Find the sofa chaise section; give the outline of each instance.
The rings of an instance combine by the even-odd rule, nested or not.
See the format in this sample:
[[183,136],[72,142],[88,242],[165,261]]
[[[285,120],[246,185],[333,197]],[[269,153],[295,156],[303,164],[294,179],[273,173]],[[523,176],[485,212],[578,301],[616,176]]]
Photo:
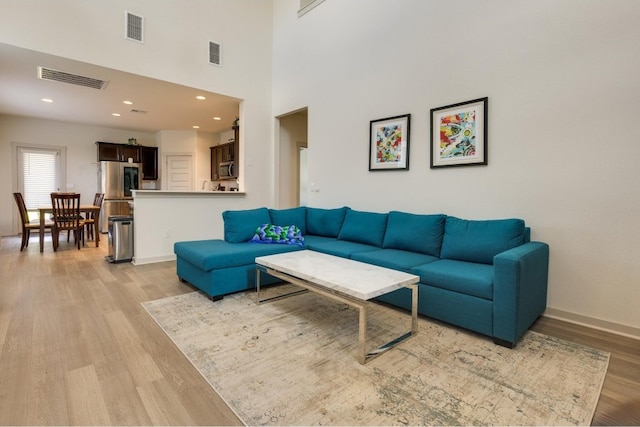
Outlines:
[[[249,243],[231,243],[221,240],[205,240],[197,241],[176,242],[174,247],[177,263],[177,274],[181,281],[185,281],[193,285],[202,291],[213,300],[220,299],[225,295],[236,292],[255,288],[255,257],[264,256],[303,249],[299,246],[281,245],[264,245]],[[265,285],[279,281],[265,274],[262,281]]]
[[[179,279],[189,283],[199,289],[212,299],[217,300],[228,294],[255,288],[255,257],[264,256],[292,251],[301,250],[302,247],[295,245],[266,245],[247,242],[252,238],[257,226],[272,222],[267,208],[259,208],[254,210],[227,211],[223,212],[224,228],[224,240],[217,239],[194,241],[176,242],[173,246],[177,264],[176,268]],[[264,284],[274,283],[280,280],[265,274],[262,280]]]

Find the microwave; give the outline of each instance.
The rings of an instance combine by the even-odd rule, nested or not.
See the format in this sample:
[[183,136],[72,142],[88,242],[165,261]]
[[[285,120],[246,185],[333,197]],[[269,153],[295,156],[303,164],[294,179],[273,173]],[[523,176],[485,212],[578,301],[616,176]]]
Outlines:
[[233,161],[229,161],[227,162],[222,162],[219,164],[218,173],[218,179],[222,180],[225,179],[230,179],[235,178],[235,166]]

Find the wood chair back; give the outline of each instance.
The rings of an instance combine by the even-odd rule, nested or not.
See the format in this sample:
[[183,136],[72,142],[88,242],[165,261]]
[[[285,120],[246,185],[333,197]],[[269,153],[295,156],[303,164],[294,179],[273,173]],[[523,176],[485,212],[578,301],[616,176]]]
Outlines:
[[26,207],[22,193],[18,192],[17,193],[13,193],[20,215],[22,225],[23,233],[26,226],[30,224],[30,221],[28,215],[28,211]]
[[[94,238],[94,229],[97,234],[97,225],[96,221],[99,217],[101,208],[100,210],[99,209],[97,213],[91,212],[87,214],[85,221],[87,236],[88,239]],[[101,207],[102,203],[104,199],[104,193],[95,193],[93,204],[95,206]]]
[[51,193],[51,197],[53,212],[53,235],[54,251],[57,250],[59,241],[59,232],[65,230],[70,231],[74,231],[77,247],[80,250],[80,243],[84,236],[83,229],[85,224],[84,220],[80,215],[80,194],[76,193]]
[[93,205],[96,206],[101,206],[104,199],[104,193],[96,193],[94,197],[94,200]]
[[[28,212],[22,193],[16,191],[13,195],[17,205],[20,214],[22,235],[22,239],[20,251],[21,251],[28,246],[30,235],[30,230],[38,230],[39,232],[40,226],[39,222],[30,222]],[[51,229],[54,224],[50,221],[45,221],[45,229]]]

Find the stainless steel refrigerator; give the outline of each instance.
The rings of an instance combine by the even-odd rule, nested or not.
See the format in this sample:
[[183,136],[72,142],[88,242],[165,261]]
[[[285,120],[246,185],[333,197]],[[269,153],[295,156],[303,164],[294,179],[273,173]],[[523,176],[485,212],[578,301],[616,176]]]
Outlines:
[[99,191],[105,194],[102,206],[100,222],[100,233],[108,233],[108,217],[116,215],[132,215],[131,203],[133,200],[132,190],[136,190],[140,189],[141,183],[141,164],[135,163],[104,161],[100,161],[98,169],[98,183]]

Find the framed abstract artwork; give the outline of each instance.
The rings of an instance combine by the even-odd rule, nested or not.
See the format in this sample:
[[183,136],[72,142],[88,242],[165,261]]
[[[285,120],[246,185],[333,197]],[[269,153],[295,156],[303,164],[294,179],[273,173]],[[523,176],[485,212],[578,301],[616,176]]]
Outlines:
[[458,166],[487,165],[488,97],[431,109],[431,137],[430,141],[431,157],[430,168]]
[[410,114],[403,115],[370,121],[369,171],[392,170],[409,170]]

